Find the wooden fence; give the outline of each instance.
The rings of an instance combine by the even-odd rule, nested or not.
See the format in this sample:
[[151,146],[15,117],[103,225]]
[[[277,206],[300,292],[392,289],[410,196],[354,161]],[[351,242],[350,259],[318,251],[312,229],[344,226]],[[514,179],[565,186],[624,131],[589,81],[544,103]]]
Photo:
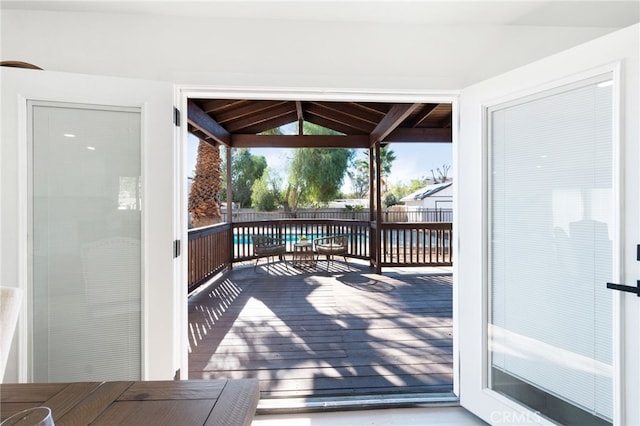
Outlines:
[[[350,210],[334,208],[321,208],[317,209],[301,209],[296,212],[295,218],[292,218],[291,215],[282,210],[271,212],[259,212],[252,209],[242,209],[233,213],[233,222],[249,222],[266,221],[286,219],[301,219],[309,220],[324,219],[329,219],[367,221],[369,220],[369,209],[357,210]],[[394,207],[382,210],[382,220],[385,222],[451,222],[453,218],[453,214],[451,209],[418,209],[408,210],[404,208]],[[227,223],[227,216],[226,211],[222,210],[222,221]]]

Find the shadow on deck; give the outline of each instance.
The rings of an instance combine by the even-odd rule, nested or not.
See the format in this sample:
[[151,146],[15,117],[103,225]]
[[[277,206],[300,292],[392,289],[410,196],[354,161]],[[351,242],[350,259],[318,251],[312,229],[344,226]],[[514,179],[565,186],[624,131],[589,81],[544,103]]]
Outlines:
[[262,397],[288,397],[358,395],[400,392],[446,392],[452,390],[452,277],[449,268],[385,269],[384,276],[377,275],[366,265],[350,260],[350,271],[340,261],[333,262],[327,272],[325,262],[321,261],[316,269],[286,269],[282,262],[272,265],[267,275],[266,267],[238,267],[216,283],[189,299],[189,378],[259,378]]

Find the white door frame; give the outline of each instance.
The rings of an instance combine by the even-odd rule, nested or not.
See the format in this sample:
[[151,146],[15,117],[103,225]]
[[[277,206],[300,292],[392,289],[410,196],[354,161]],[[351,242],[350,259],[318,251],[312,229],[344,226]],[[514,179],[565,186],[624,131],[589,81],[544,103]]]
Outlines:
[[[621,131],[622,147],[628,151],[622,157],[621,170],[625,180],[639,188],[638,157],[638,37],[640,25],[635,25],[465,89],[461,92],[460,101],[461,127],[458,157],[460,202],[458,224],[461,241],[457,260],[459,265],[460,312],[464,313],[459,323],[461,362],[461,404],[487,422],[498,424],[516,420],[520,424],[543,424],[547,422],[536,413],[489,389],[487,383],[488,259],[488,246],[487,111],[488,107],[556,87],[607,71],[613,72],[622,95],[618,100],[620,107],[614,114],[618,114]],[[612,294],[618,315],[614,319],[614,349],[614,406],[614,423],[619,424],[635,424],[639,420],[637,403],[640,374],[637,361],[639,304],[636,295]],[[619,261],[623,269],[620,273],[622,283],[635,282],[640,271],[635,260],[635,246],[640,240],[638,221],[638,194],[628,194],[622,220],[626,225],[624,237],[628,239],[624,244]]]
[[[452,103],[452,116],[453,180],[457,179],[456,155],[458,134],[458,99],[459,91],[440,90],[424,91],[385,91],[347,90],[308,88],[262,88],[218,87],[214,86],[204,87],[183,86],[177,85],[176,90],[176,103],[179,107],[184,122],[186,122],[188,99],[239,99],[272,100],[331,101],[384,102],[423,103]],[[454,384],[453,389],[454,395],[459,395],[459,347],[457,330],[458,322],[457,298],[459,293],[457,283],[457,262],[454,262],[453,273],[453,356]],[[186,126],[182,125],[180,133],[179,143],[182,154],[181,168],[186,171],[186,156],[188,132]],[[181,204],[185,213],[187,210],[186,179],[182,176],[181,194]],[[453,235],[458,235],[456,216],[457,185],[454,185],[453,226]],[[187,264],[187,259],[184,255],[182,260],[183,276],[186,282]],[[183,222],[183,231],[182,240],[187,242],[186,216]],[[457,240],[454,240],[452,246],[454,257],[457,258]],[[188,355],[185,349],[184,354],[183,369],[188,365]]]

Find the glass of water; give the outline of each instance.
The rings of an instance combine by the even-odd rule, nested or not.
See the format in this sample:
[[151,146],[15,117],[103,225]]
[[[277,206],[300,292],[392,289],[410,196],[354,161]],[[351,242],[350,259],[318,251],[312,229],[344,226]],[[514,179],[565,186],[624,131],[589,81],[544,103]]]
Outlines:
[[6,419],[0,423],[0,426],[55,426],[50,408],[42,406],[38,407],[30,408],[19,412]]

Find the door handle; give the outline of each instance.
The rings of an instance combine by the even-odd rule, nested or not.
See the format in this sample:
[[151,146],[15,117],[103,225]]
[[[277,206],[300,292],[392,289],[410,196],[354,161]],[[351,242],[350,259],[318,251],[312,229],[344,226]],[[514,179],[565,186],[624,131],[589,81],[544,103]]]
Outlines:
[[638,280],[636,286],[636,287],[618,284],[611,283],[607,283],[607,288],[615,290],[634,293],[639,297],[640,297],[640,280]]

